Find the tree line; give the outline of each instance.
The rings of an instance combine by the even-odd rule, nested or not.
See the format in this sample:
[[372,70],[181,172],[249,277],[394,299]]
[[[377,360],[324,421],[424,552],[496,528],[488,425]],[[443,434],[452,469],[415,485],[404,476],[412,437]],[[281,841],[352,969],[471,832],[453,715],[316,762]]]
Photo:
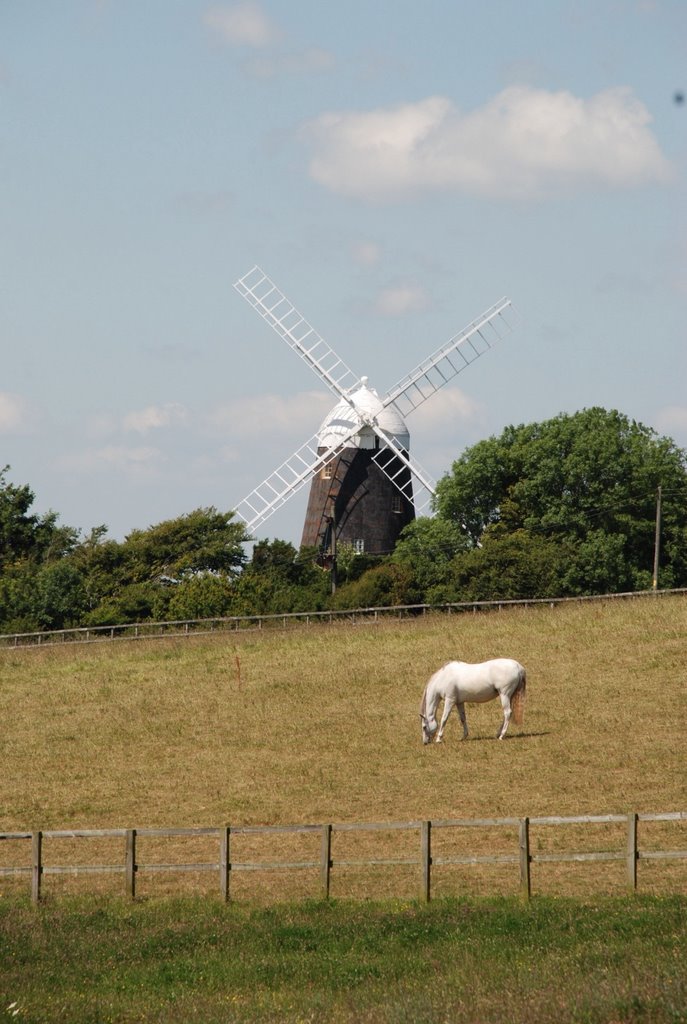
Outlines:
[[392,554],[372,558],[341,545],[337,553],[337,587],[333,593],[330,574],[319,568],[316,549],[300,549],[281,539],[258,541],[248,557],[249,534],[233,512],[204,507],[143,530],[134,528],[122,542],[108,538],[104,524],[85,533],[61,524],[55,511],[41,516],[31,511],[35,496],[30,487],[9,482],[9,466],[0,472],[0,632],[6,633],[88,626],[387,605],[590,595],[651,589],[657,553],[660,588],[687,587],[687,454],[669,439],[618,412],[594,407],[572,415],[562,414],[545,422],[507,427],[500,436],[483,440],[461,454],[438,484],[433,517],[417,519],[406,528]]

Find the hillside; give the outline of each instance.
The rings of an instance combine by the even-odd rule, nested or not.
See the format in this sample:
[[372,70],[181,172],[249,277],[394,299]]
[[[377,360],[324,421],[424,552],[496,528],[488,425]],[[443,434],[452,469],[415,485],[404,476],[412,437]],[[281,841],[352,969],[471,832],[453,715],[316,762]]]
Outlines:
[[[685,598],[674,596],[378,622],[364,625],[311,626],[278,632],[0,652],[3,731],[0,794],[3,829],[135,827],[313,823],[670,811],[687,809],[684,764],[685,705],[684,654],[687,631]],[[449,721],[444,744],[422,747],[418,711],[423,686],[432,671],[449,658],[476,661],[499,655],[517,657],[529,671],[524,726],[512,725],[503,743],[493,740],[501,717],[498,702],[468,708],[469,740],[461,743],[458,717]]]

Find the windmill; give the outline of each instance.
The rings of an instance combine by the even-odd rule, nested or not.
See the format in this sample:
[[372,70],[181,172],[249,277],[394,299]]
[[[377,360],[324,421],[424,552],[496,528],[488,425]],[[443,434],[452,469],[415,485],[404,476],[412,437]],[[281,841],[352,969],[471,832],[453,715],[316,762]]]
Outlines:
[[235,511],[251,531],[264,522],[309,481],[311,486],[301,546],[318,546],[324,554],[335,552],[335,543],[351,543],[359,553],[389,554],[404,526],[415,517],[413,481],[424,496],[419,510],[427,508],[436,489],[433,480],[410,455],[409,435],[405,418],[487,350],[511,328],[505,316],[511,305],[509,298],[500,300],[380,397],[365,377],[357,377],[271,280],[256,265],[233,286],[302,359],[338,400],[318,431],[236,506]]

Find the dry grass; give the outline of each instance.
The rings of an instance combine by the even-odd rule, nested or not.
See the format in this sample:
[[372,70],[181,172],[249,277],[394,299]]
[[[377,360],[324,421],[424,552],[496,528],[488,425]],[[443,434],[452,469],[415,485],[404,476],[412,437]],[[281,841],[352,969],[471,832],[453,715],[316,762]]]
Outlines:
[[[423,618],[354,626],[314,626],[283,632],[0,652],[0,713],[1,719],[0,830],[310,823],[668,811],[687,809],[684,761],[687,605],[678,597]],[[501,655],[518,658],[528,670],[528,696],[523,727],[512,726],[504,743],[494,742],[501,711],[497,703],[467,708],[471,739],[461,743],[457,717],[449,723],[443,745],[421,745],[418,705],[429,674],[450,657],[473,661]],[[685,862],[645,870],[687,891]],[[580,878],[579,869],[540,868],[542,888],[568,874]],[[503,841],[512,853],[512,839],[469,835],[473,853]],[[446,884],[459,887],[476,872],[447,869]],[[535,851],[569,839],[546,834],[534,837]],[[241,857],[253,854],[261,841],[245,839]],[[663,826],[675,848],[685,848],[684,839]],[[306,856],[317,856],[313,838],[283,841],[311,845]],[[622,865],[603,869],[622,885]],[[215,859],[215,851],[199,848],[199,859]],[[493,869],[488,885],[497,887],[501,869]],[[311,879],[290,883],[314,892]],[[512,872],[504,872],[504,885],[512,892]],[[410,871],[408,884],[415,892],[417,875]]]

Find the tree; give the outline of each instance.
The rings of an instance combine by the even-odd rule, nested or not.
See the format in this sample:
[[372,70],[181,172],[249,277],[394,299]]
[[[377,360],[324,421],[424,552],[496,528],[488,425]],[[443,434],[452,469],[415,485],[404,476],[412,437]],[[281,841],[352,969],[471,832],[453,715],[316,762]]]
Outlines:
[[246,562],[246,555],[241,545],[249,539],[244,524],[234,520],[234,512],[222,513],[212,507],[198,509],[174,519],[168,520],[144,530],[134,530],[125,538],[125,560],[132,582],[154,578],[180,579],[184,575],[200,572],[221,572],[235,577]]
[[302,549],[299,553],[291,543],[279,540],[264,540],[255,544],[251,561],[232,587],[232,614],[270,614],[320,610],[325,606],[328,592],[328,575],[314,563],[314,549]]
[[[662,584],[667,587],[687,584],[687,484],[686,455],[673,441],[615,411],[592,408],[573,415],[562,414],[546,422],[507,428],[500,437],[478,443],[453,464],[452,471],[440,481],[437,490],[437,515],[455,524],[463,524],[474,547],[481,545],[485,550],[505,537],[520,533],[555,544],[568,561],[559,582],[564,593],[578,594],[649,588],[653,566],[657,489],[663,487],[663,541]],[[503,548],[490,551],[489,558],[495,558]]]
[[394,564],[388,560],[386,562],[369,569],[358,579],[338,588],[330,603],[333,608],[363,608],[410,604],[414,603],[412,587],[413,583],[411,570],[406,566]]
[[27,485],[17,486],[9,483],[6,477],[9,470],[7,465],[0,472],[0,631],[30,632],[43,628],[57,628],[76,622],[83,608],[83,596],[80,586],[73,573],[63,571],[63,561],[77,546],[79,530],[58,525],[58,516],[53,510],[42,516],[30,512],[35,495]]
[[36,497],[29,487],[12,485],[5,479],[10,467],[6,465],[0,472],[0,571],[8,566],[28,559],[36,564],[42,561],[56,560],[73,548],[78,538],[78,531],[68,527],[58,527],[58,515],[50,510],[44,517],[28,513]]
[[404,566],[412,573],[417,595],[416,601],[429,600],[429,594],[434,592],[434,601],[450,599],[439,595],[441,591],[452,584],[452,565],[456,556],[470,547],[470,540],[462,525],[446,518],[418,518],[405,528],[391,558],[394,563]]
[[[247,559],[243,546],[249,539],[243,523],[234,521],[234,512],[222,513],[213,508],[199,508],[190,513],[143,530],[133,530],[122,543],[106,540],[102,528],[95,529],[74,554],[84,573],[86,592],[96,600],[86,618],[87,625],[100,625],[144,621],[148,619],[183,618],[182,610],[192,612],[188,618],[207,617],[197,612],[209,611],[208,617],[216,616],[218,604],[224,608],[227,582],[237,578]],[[206,576],[216,578],[222,585],[207,584],[191,586],[191,582]]]
[[31,617],[37,629],[64,629],[79,626],[87,607],[87,597],[82,577],[74,565],[64,558],[59,561],[43,565],[36,574],[34,586],[31,588],[29,605]]
[[231,614],[232,596],[232,586],[225,574],[204,574],[190,577],[173,588],[167,609],[167,617],[171,620],[185,620],[219,618]]
[[476,547],[456,557],[452,563],[450,576],[441,589],[436,588],[425,596],[429,603],[468,601],[526,599],[567,593],[564,581],[569,562],[564,548],[556,542],[521,531],[511,534],[495,537],[480,547]]
[[276,539],[272,541],[266,539],[256,543],[254,547],[251,562],[246,571],[265,576],[272,576],[286,582],[293,583],[299,582],[303,573],[304,563],[299,561],[296,548],[289,542]]

